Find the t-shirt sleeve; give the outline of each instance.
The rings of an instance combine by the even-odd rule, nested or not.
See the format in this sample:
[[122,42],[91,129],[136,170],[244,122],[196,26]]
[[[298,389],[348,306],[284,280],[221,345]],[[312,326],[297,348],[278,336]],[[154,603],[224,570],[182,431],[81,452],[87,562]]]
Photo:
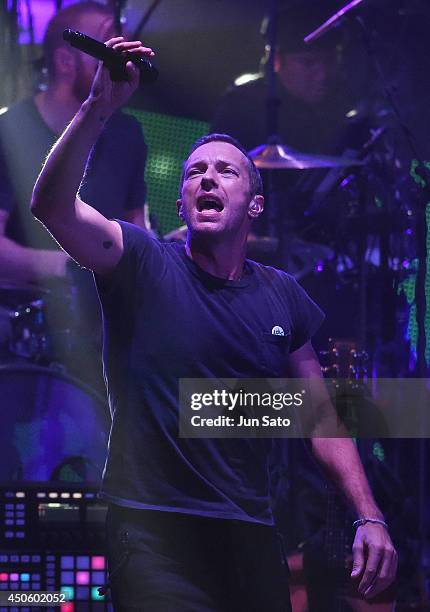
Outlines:
[[106,297],[115,293],[119,299],[122,295],[126,300],[133,301],[133,294],[136,290],[136,279],[140,279],[144,285],[141,289],[146,292],[162,277],[165,264],[165,260],[161,243],[139,227],[127,222],[117,220],[122,230],[124,248],[122,257],[113,272],[108,275],[94,275],[97,288],[103,306]]
[[291,311],[292,327],[291,336],[290,353],[298,349],[311,339],[320,327],[324,320],[325,316],[323,312],[319,307],[293,277],[289,277],[287,286],[288,298]]

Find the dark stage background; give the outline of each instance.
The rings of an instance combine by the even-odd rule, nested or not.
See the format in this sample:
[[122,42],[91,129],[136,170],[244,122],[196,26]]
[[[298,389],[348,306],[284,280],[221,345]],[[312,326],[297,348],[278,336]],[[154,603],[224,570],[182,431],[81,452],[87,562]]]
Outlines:
[[[336,31],[336,44],[344,48],[338,87],[332,97],[350,100],[356,127],[337,151],[307,150],[303,153],[343,156],[345,149],[357,150],[376,135],[361,175],[353,169],[337,176],[322,200],[316,203],[312,195],[328,175],[306,170],[298,184],[275,178],[278,199],[267,199],[273,225],[257,231],[249,254],[267,265],[282,265],[293,272],[328,316],[315,342],[328,376],[336,376],[338,367],[359,385],[362,379],[424,377],[430,373],[430,255],[422,255],[423,285],[427,303],[422,304],[424,334],[420,346],[416,288],[420,238],[430,246],[426,232],[430,218],[429,171],[430,167],[430,5],[428,0],[365,0]],[[44,318],[59,298],[74,312],[75,269],[66,285],[38,286],[0,277],[0,590],[62,590],[72,601],[62,606],[63,612],[109,609],[108,599],[96,589],[106,580],[103,522],[106,508],[96,497],[102,470],[110,420],[102,388],[94,389],[73,351],[74,330],[51,328]],[[146,170],[148,201],[154,229],[161,240],[182,239],[175,204],[182,162],[195,138],[208,132],[226,91],[239,76],[259,73],[265,46],[259,27],[271,4],[260,0],[160,0],[127,0],[121,10],[131,33],[151,6],[155,7],[139,37],[155,50],[160,76],[156,84],[138,89],[126,110],[141,123],[149,149]],[[351,516],[315,468],[302,444],[292,443],[278,470],[278,518],[288,544],[295,612],[332,611],[334,596],[339,610],[363,610],[355,598],[339,600],[351,538]],[[371,439],[357,442],[377,499],[385,512],[401,557],[397,591],[379,603],[379,610],[389,610],[397,598],[397,610],[430,610],[429,441],[417,439]],[[47,22],[61,4],[52,0],[3,0],[0,4],[0,112],[47,85],[41,62],[41,37]],[[286,231],[292,246],[293,271],[275,244],[283,239],[274,230],[281,200],[295,222]],[[328,537],[327,517],[335,521],[331,526],[339,552],[340,566],[323,556]],[[343,1],[321,0],[318,6],[326,18],[342,7]],[[75,361],[72,367],[55,352],[58,345]],[[288,129],[282,143],[289,146]],[[281,177],[292,170],[274,171]]]

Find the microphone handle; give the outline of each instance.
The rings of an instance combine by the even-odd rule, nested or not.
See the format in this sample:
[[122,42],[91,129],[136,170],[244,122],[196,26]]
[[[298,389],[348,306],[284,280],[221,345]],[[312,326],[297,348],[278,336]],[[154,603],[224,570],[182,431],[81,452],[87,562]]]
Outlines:
[[147,58],[141,57],[137,57],[131,54],[122,54],[107,46],[103,43],[80,32],[69,29],[65,29],[63,33],[63,39],[68,42],[73,47],[103,62],[109,70],[112,81],[124,81],[128,79],[126,69],[126,62],[130,61],[138,67],[140,72],[140,83],[142,84],[155,82],[158,77],[158,71],[152,63]]

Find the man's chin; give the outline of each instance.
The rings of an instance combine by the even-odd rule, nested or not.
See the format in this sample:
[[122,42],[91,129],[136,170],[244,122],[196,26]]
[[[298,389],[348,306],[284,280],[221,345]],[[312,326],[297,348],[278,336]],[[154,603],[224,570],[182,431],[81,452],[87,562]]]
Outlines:
[[189,225],[188,230],[191,236],[196,237],[210,237],[221,236],[224,234],[225,230],[224,226],[218,222],[212,222],[206,221],[204,222],[196,222]]
[[206,220],[204,221],[196,221],[189,226],[189,230],[193,233],[217,233],[221,232],[225,229],[223,225],[219,221],[211,220]]

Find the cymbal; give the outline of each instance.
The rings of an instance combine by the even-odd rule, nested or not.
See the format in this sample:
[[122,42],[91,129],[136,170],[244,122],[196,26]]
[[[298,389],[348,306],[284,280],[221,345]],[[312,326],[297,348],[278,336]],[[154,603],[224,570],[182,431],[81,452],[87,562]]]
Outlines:
[[308,154],[297,151],[285,145],[279,144],[263,144],[250,151],[249,155],[253,160],[257,168],[266,169],[293,169],[300,170],[322,168],[331,168],[364,165],[361,160],[344,157],[338,157]]

